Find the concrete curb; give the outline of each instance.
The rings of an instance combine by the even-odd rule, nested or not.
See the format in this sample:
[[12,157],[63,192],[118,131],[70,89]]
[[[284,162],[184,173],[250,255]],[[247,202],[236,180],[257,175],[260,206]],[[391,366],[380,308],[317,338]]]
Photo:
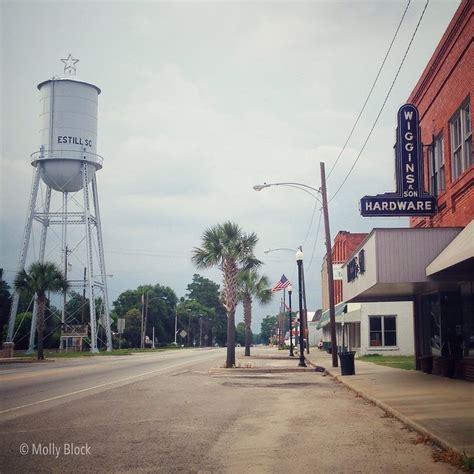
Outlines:
[[39,360],[32,358],[1,358],[0,361],[0,365],[3,364],[24,363],[43,363],[54,362],[57,360],[53,359],[49,359]]
[[372,396],[352,386],[350,382],[346,377],[351,377],[349,376],[344,376],[335,374],[325,368],[327,374],[328,374],[336,380],[343,384],[362,398],[369,401],[377,406],[415,431],[424,436],[439,447],[446,450],[451,450],[462,456],[465,455],[461,451],[443,439],[433,433],[429,430],[392,407]]
[[296,356],[292,357],[288,356],[260,356],[256,355],[258,356],[247,356],[239,357],[239,360],[253,360],[251,359],[258,360],[279,360],[292,361],[296,361],[297,357]]
[[310,372],[314,373],[317,371],[315,368],[303,367],[297,367],[293,368],[285,367],[239,367],[233,368],[213,368],[209,369],[209,373],[232,374],[247,374],[270,373],[285,373],[306,372]]

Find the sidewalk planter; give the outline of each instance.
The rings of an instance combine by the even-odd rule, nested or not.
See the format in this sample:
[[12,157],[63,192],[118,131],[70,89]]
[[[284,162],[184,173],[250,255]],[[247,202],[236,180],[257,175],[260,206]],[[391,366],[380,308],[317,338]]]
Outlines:
[[426,356],[422,356],[419,358],[421,367],[421,369],[424,373],[431,374],[432,374],[433,368],[433,356],[428,355]]
[[355,373],[355,365],[354,361],[355,351],[348,351],[346,352],[340,352],[338,353],[340,361],[341,373],[341,375],[354,375]]

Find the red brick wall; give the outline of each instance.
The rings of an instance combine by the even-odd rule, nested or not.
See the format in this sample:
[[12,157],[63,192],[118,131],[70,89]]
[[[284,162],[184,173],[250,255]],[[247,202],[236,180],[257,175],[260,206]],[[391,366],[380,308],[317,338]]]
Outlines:
[[[340,231],[336,236],[334,240],[334,244],[332,248],[332,256],[334,264],[343,264],[348,258],[366,237],[368,233],[350,233],[346,231]],[[334,280],[334,292],[335,304],[339,303],[343,301],[343,280]]]
[[[466,226],[474,217],[474,167],[473,165],[454,181],[452,176],[450,120],[465,100],[469,97],[471,108],[471,123],[473,123],[474,99],[474,2],[470,0],[463,0],[448,27],[425,70],[408,100],[419,108],[422,141],[424,145],[431,144],[433,135],[443,134],[444,142],[445,174],[446,190],[438,195],[438,213],[431,218],[410,218],[410,225],[414,227]],[[429,178],[428,155],[425,147],[424,160],[424,177],[425,187],[428,188]]]

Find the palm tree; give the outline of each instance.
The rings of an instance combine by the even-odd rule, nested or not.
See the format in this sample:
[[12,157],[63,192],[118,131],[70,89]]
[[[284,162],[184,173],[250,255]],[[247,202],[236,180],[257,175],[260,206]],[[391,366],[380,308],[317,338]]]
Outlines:
[[238,282],[238,299],[243,303],[244,311],[245,337],[245,356],[250,356],[250,348],[252,335],[251,332],[252,305],[254,297],[260,304],[266,304],[271,300],[272,294],[271,289],[268,288],[269,284],[269,279],[265,276],[261,276],[253,269],[240,272]]
[[192,260],[199,269],[218,267],[222,272],[224,281],[223,290],[223,300],[227,315],[227,351],[226,368],[235,367],[235,311],[238,301],[237,297],[238,275],[240,271],[258,267],[261,263],[253,254],[258,239],[255,233],[245,234],[239,226],[235,223],[228,221],[206,230],[202,237],[202,247],[193,249]]
[[37,360],[44,360],[43,348],[44,326],[44,316],[46,305],[46,292],[51,291],[56,292],[63,291],[67,291],[69,285],[62,273],[54,263],[46,262],[35,262],[29,267],[28,271],[22,270],[17,274],[14,282],[14,286],[17,291],[24,292],[32,291],[35,293],[38,313],[37,322]]

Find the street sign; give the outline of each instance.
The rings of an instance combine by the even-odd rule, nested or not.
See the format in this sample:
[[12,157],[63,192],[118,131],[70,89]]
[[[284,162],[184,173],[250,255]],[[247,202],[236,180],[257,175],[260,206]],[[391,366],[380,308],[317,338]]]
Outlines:
[[119,334],[121,334],[124,332],[125,328],[125,319],[123,318],[118,318],[117,321],[117,329]]
[[184,329],[179,333],[182,338],[185,338],[187,335],[187,333]]
[[82,325],[78,325],[62,324],[61,329],[61,336],[64,337],[87,337],[88,335],[88,325],[86,324]]
[[342,264],[333,264],[333,279],[336,280],[342,280],[343,278]]

